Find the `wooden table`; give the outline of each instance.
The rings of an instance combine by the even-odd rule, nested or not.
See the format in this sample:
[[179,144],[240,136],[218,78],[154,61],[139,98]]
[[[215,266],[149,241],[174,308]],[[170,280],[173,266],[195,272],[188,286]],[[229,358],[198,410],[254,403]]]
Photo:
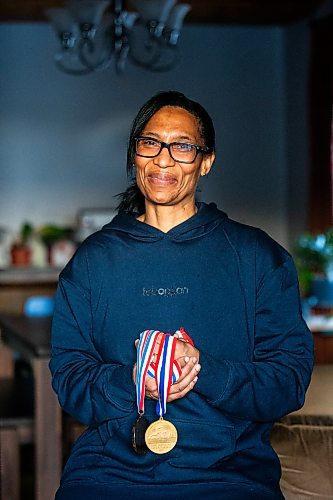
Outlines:
[[50,357],[51,318],[29,318],[22,315],[13,316],[0,313],[0,324],[2,340],[13,350],[17,352],[25,359],[31,363],[33,370],[35,393],[35,470],[36,500],[52,500],[59,485],[62,466],[62,413],[55,394],[51,386],[51,377],[48,365]]

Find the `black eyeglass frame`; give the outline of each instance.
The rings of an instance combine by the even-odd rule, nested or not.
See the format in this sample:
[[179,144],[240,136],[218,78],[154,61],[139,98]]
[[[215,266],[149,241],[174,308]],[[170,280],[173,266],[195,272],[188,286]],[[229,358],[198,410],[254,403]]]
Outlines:
[[[194,163],[196,159],[199,152],[207,155],[210,151],[209,147],[201,146],[192,143],[176,141],[171,143],[167,143],[163,141],[158,140],[158,139],[147,136],[138,136],[134,137],[135,145],[135,154],[138,156],[148,158],[154,158],[158,156],[161,152],[163,148],[167,148],[169,154],[172,159],[178,163],[190,164]],[[175,144],[181,144],[179,145],[186,144],[195,147],[196,153],[194,159],[191,161],[186,161],[175,159],[172,154],[170,147]],[[149,139],[156,142],[160,144],[159,152],[151,156],[144,155],[137,153],[137,142],[141,139]]]

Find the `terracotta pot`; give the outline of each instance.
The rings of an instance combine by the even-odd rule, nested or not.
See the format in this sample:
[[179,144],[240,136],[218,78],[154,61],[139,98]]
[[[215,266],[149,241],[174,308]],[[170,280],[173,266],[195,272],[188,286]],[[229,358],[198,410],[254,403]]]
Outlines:
[[17,266],[26,267],[30,265],[31,263],[31,252],[29,247],[25,246],[13,246],[11,249],[11,262],[13,266]]

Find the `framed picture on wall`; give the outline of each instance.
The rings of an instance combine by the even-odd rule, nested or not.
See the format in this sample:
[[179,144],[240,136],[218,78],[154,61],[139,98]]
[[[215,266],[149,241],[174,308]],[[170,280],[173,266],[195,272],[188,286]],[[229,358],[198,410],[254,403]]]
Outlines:
[[103,226],[111,221],[117,213],[116,209],[113,207],[106,207],[102,208],[84,208],[79,210],[77,217],[77,231],[76,238],[78,242],[81,242],[88,237],[88,236],[101,229]]

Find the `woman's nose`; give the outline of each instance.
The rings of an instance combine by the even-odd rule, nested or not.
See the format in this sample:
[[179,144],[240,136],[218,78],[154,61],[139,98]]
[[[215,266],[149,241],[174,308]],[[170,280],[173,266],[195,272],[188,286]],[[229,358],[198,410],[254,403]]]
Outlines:
[[175,161],[171,156],[167,147],[162,147],[161,151],[160,151],[159,155],[154,158],[154,162],[161,168],[166,168],[175,165]]

